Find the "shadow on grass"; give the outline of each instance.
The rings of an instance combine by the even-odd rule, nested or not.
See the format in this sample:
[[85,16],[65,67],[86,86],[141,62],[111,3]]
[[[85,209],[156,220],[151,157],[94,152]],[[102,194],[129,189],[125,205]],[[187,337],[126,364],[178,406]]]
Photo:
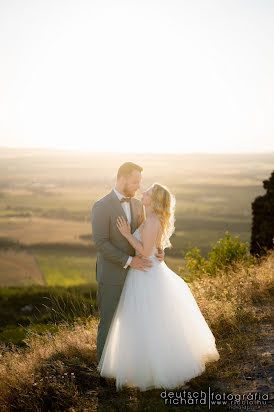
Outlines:
[[96,316],[98,309],[96,298],[97,288],[97,284],[91,283],[77,286],[67,287],[56,286],[54,287],[36,285],[25,287],[0,287],[0,343],[9,344],[14,344],[20,346],[26,346],[24,339],[27,332],[32,330],[37,333],[43,333],[48,330],[51,333],[57,332],[59,322],[66,322],[70,323],[77,319],[86,318],[92,315]]

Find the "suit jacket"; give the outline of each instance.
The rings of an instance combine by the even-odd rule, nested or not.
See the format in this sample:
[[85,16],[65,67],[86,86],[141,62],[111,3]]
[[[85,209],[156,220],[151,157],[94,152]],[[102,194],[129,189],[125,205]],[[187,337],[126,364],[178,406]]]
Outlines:
[[[129,268],[125,269],[124,268],[129,256],[135,256],[135,249],[130,245],[126,238],[122,235],[116,225],[117,217],[122,216],[127,220],[126,215],[120,201],[113,190],[111,192],[94,203],[91,215],[92,229],[94,245],[98,252],[96,266],[96,281],[102,283],[116,285],[123,285]],[[131,214],[131,233],[135,231],[143,218],[143,210],[138,199],[132,198],[130,202]]]

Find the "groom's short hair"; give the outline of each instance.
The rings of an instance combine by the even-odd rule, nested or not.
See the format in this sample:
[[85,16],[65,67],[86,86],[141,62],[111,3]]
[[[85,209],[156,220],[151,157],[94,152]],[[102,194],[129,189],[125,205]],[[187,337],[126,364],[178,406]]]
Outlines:
[[132,162],[125,162],[119,167],[117,175],[117,179],[118,179],[122,176],[126,177],[130,175],[134,170],[141,172],[143,171],[143,168],[140,166]]

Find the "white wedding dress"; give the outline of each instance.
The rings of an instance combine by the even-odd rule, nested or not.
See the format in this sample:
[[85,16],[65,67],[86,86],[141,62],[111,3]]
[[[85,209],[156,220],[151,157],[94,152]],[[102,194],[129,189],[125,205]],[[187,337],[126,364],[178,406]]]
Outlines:
[[[166,266],[165,262],[159,262],[154,255],[158,251],[154,247],[153,254],[148,258],[153,261],[153,265],[144,272],[130,268],[127,275],[117,308],[114,314],[100,361],[97,368],[101,376],[115,378],[117,391],[125,387],[136,387],[143,391],[155,388],[174,389],[182,386],[188,381],[204,372],[206,363],[218,360],[220,357],[215,345],[215,339],[202,314],[186,282]],[[139,227],[133,234],[140,241]]]

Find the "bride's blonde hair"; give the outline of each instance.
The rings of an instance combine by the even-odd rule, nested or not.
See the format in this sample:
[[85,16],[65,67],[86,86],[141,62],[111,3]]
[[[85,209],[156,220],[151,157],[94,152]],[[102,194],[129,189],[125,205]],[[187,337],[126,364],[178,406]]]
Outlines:
[[159,217],[162,228],[161,245],[163,249],[167,247],[171,247],[170,238],[173,233],[175,229],[174,225],[175,221],[174,210],[175,212],[175,202],[176,204],[175,196],[171,194],[167,187],[158,183],[154,183],[152,186],[152,193],[151,197],[152,203],[152,209],[155,214]]

